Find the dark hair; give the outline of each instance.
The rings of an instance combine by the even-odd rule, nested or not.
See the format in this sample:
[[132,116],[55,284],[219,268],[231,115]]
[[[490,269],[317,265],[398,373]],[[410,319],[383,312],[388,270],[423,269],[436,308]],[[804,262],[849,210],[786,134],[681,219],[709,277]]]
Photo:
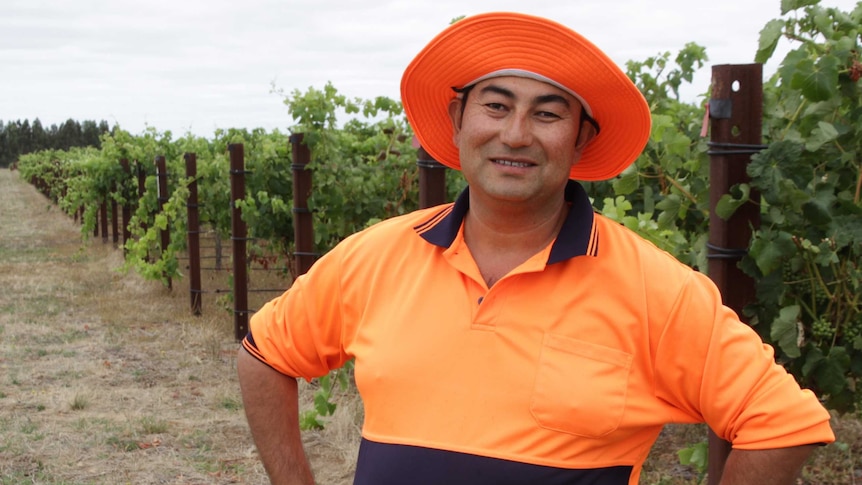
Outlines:
[[[461,95],[461,117],[463,117],[467,99],[469,94],[476,85],[475,83],[461,88],[455,87],[451,88],[454,92]],[[580,125],[582,126],[584,122],[588,122],[594,127],[596,136],[600,131],[600,127],[597,121],[591,116],[587,112],[582,106],[580,113]]]
[[452,87],[453,91],[461,95],[461,117],[463,118],[465,108],[467,99],[469,94],[476,85],[477,84],[472,84],[462,88]]

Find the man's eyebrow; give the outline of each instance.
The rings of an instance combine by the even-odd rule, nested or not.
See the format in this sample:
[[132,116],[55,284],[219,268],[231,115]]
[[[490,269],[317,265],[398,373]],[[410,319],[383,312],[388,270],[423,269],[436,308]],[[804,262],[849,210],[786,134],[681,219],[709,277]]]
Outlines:
[[514,93],[509,90],[499,86],[490,84],[481,89],[481,93],[490,93],[488,92],[499,94],[505,97],[512,99],[516,97]]
[[[559,103],[563,105],[567,108],[571,108],[569,101],[564,96],[556,94],[547,94],[545,95],[541,95],[535,98],[534,103],[536,105],[548,103]],[[516,95],[512,91],[497,85],[490,84],[481,89],[481,93],[495,93],[510,99],[515,99]]]
[[563,104],[567,108],[571,108],[569,101],[564,97],[560,95],[554,94],[548,94],[546,95],[542,95],[536,98],[536,104],[554,103],[558,103]]

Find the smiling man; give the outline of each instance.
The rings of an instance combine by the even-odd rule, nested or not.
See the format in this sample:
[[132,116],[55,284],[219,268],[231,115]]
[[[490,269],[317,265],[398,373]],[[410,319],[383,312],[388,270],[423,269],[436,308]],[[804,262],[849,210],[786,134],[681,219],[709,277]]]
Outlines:
[[790,484],[814,445],[834,441],[827,414],[811,391],[803,390],[773,359],[772,349],[725,307],[713,283],[629,231],[594,212],[578,180],[613,179],[637,158],[650,133],[650,113],[641,93],[604,53],[572,30],[546,19],[511,13],[491,13],[460,20],[433,39],[408,66],[402,79],[402,100],[409,120],[424,148],[437,160],[462,172],[469,185],[456,202],[387,220],[347,239],[322,258],[284,294],[255,314],[237,361],[248,423],[273,484],[314,483],[300,442],[297,411],[297,378],[312,379],[355,359],[355,379],[366,411],[355,481],[357,485],[635,484],[652,445],[665,423],[705,423],[734,446],[723,475],[723,484]]

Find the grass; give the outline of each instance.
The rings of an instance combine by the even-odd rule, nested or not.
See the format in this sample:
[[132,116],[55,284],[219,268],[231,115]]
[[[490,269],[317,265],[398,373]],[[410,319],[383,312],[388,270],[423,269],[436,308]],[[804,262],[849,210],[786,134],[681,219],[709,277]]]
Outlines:
[[89,399],[86,395],[80,394],[76,394],[71,403],[70,404],[70,409],[74,411],[83,411],[88,407],[90,403]]
[[240,398],[236,396],[223,396],[219,401],[218,406],[223,409],[234,412],[242,410],[242,402]]
[[140,419],[140,429],[143,434],[162,434],[167,432],[169,427],[168,422],[152,416],[145,416]]

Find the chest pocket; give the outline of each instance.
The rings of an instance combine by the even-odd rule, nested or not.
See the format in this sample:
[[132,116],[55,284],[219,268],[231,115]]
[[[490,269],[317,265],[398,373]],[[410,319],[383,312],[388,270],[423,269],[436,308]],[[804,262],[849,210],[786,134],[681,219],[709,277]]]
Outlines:
[[628,353],[615,349],[559,335],[545,334],[530,407],[530,411],[539,425],[547,429],[593,438],[604,436],[618,428],[625,409],[629,375],[633,357]]

